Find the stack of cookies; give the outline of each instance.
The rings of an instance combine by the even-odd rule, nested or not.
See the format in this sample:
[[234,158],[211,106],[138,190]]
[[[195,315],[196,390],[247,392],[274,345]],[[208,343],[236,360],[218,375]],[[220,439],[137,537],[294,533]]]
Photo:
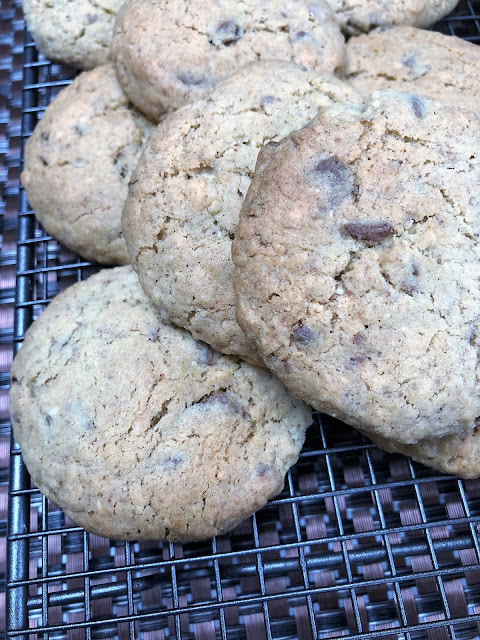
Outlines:
[[85,258],[118,268],[105,270],[59,295],[30,329],[12,368],[11,414],[14,431],[32,477],[43,493],[89,531],[119,539],[153,538],[193,540],[226,532],[281,490],[286,472],[298,457],[311,416],[310,406],[348,422],[387,450],[403,452],[438,469],[468,477],[480,475],[479,394],[480,302],[480,195],[475,192],[480,178],[479,48],[456,38],[422,30],[454,7],[452,0],[337,2],[333,0],[248,0],[242,3],[129,0],[124,4],[79,2],[72,17],[72,2],[24,0],[26,19],[42,53],[85,69],[49,106],[27,144],[22,181],[35,214],[48,232]]

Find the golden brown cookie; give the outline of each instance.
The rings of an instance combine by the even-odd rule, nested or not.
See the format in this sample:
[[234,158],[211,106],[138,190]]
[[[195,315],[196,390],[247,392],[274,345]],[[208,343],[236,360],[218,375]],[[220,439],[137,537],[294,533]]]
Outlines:
[[83,69],[89,69],[107,63],[109,59],[109,50],[115,17],[124,0],[21,0],[27,26],[35,41],[38,50],[51,60],[62,62]]
[[15,439],[20,443],[27,468],[41,491],[64,509],[66,514],[89,531],[114,539],[139,539],[196,540],[224,533],[255,511],[282,489],[286,470],[297,460],[312,411],[302,402],[292,398],[270,372],[215,353],[210,347],[193,339],[187,332],[161,323],[130,266],[103,271],[59,295],[31,327],[13,364],[10,408]]
[[421,94],[438,99],[446,103],[476,111],[480,110],[480,46],[455,37],[407,26],[402,26],[376,30],[367,35],[352,38],[347,42],[345,74],[350,83],[364,98],[368,98],[373,91],[391,89]]
[[128,183],[152,125],[129,103],[118,82],[111,65],[105,65],[79,75],[72,84],[61,91],[49,106],[26,145],[24,170],[21,177],[29,201],[39,220],[48,232],[71,249],[85,258],[105,264],[127,264],[129,259],[121,227],[122,210],[128,191]]
[[254,339],[266,364],[291,391],[315,407],[369,433],[410,445],[427,437],[473,432],[480,409],[479,363],[480,317],[480,199],[476,186],[480,178],[480,119],[475,114],[417,95],[391,91],[377,92],[366,106],[339,104],[323,110],[315,123],[279,142],[267,145],[259,154],[255,176],[248,191],[233,245],[238,320],[250,338]]
[[324,0],[283,0],[230,2],[232,0],[205,0],[201,2],[188,2],[184,0],[127,0],[117,17],[111,51],[118,77],[131,101],[152,120],[159,121],[161,114],[206,96],[219,81],[250,62],[273,59],[296,62],[314,71],[331,74],[342,66],[344,61],[344,39],[329,7]]
[[219,84],[209,96],[168,115],[152,135],[133,175],[123,217],[124,232],[133,265],[148,295],[164,316],[221,352],[240,356],[255,364],[262,364],[253,343],[246,338],[236,321],[232,276],[231,245],[243,200],[249,186],[258,152],[267,141],[278,139],[308,123],[322,108],[335,102],[357,99],[357,95],[346,83],[305,70],[292,63],[269,61],[246,67]]

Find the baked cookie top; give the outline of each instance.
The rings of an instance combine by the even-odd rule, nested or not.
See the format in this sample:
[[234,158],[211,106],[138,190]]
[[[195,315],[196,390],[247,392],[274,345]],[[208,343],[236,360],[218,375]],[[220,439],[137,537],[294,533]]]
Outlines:
[[255,340],[263,359],[291,391],[315,407],[367,432],[411,444],[423,438],[462,432],[471,433],[480,414],[479,366],[478,362],[480,303],[480,198],[477,187],[480,177],[480,119],[474,114],[418,95],[390,91],[374,93],[368,106],[339,104],[323,110],[315,123],[278,143],[267,145],[259,154],[255,176],[248,191],[233,245],[238,320],[248,335]]
[[210,347],[193,339],[187,332],[162,324],[142,290],[136,275],[129,266],[104,271],[58,295],[30,329],[12,367],[11,412],[14,432],[30,474],[40,490],[78,524],[99,535],[119,539],[159,538],[176,541],[207,538],[226,531],[261,507],[283,488],[285,471],[297,460],[312,411],[302,402],[292,398],[270,372],[215,353]]
[[132,178],[123,216],[123,228],[132,262],[149,297],[167,318],[221,352],[239,355],[256,364],[261,363],[254,345],[245,335],[236,322],[231,245],[242,204],[252,176],[258,151],[267,141],[281,138],[308,123],[324,107],[333,102],[356,98],[357,94],[345,83],[307,71],[292,63],[270,61],[249,65],[221,83],[209,96],[168,115],[151,136]]
[[27,143],[25,151],[25,167],[21,179],[31,205],[46,230],[61,242],[85,258],[105,264],[127,264],[129,260],[121,227],[122,208],[128,192],[128,182],[139,157],[148,133],[153,126],[129,103],[117,80],[112,65],[105,65],[79,75],[69,86],[62,90],[48,107]]
[[477,111],[480,110],[480,47],[457,37],[407,26],[401,26],[376,30],[367,35],[352,38],[347,42],[345,74],[352,85],[362,96],[367,97],[375,90],[393,89],[412,92],[439,99],[446,103]]
[[63,62],[82,69],[89,69],[107,63],[109,59],[109,50],[115,17],[124,0],[21,0],[27,26],[33,37],[39,51],[52,60]]
[[248,0],[237,2],[230,0],[205,0],[201,2],[189,2],[182,0],[127,0],[116,20],[111,52],[119,80],[133,103],[153,120],[158,121],[163,113],[205,96],[219,81],[248,63],[270,59],[292,61],[319,72],[331,74],[344,64],[344,39],[330,9],[324,0],[271,0],[267,2]]
[[363,32],[367,32],[376,27],[395,25],[413,25],[419,27],[428,27],[452,11],[459,1],[456,0],[327,0],[334,13],[342,29],[346,34],[355,35]]

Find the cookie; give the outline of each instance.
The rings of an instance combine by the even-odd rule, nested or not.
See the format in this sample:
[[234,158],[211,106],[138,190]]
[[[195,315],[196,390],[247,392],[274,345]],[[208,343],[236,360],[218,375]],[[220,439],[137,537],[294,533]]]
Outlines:
[[252,176],[258,151],[266,141],[280,138],[310,121],[320,109],[336,100],[355,99],[357,94],[343,82],[307,71],[292,63],[269,61],[248,66],[221,83],[208,97],[168,115],[151,136],[133,176],[123,215],[123,228],[132,262],[148,295],[164,316],[221,352],[240,356],[255,364],[261,363],[253,343],[248,340],[236,322],[232,276],[231,245],[242,204]]
[[349,35],[356,35],[363,32],[367,32],[376,27],[395,25],[411,25],[419,27],[428,27],[452,11],[458,3],[459,0],[328,0],[328,3],[333,11],[343,31]]
[[187,332],[161,323],[141,288],[135,273],[128,266],[103,271],[59,295],[27,332],[26,338],[13,364],[10,407],[15,439],[20,443],[27,468],[41,491],[64,509],[66,514],[85,529],[103,536],[118,539],[160,538],[175,541],[207,538],[225,532],[260,508],[283,488],[285,471],[297,460],[312,411],[300,401],[294,400],[269,372],[215,353],[210,347],[193,339]]
[[442,438],[428,438],[412,445],[402,444],[383,438],[366,434],[377,446],[392,453],[400,453],[408,456],[420,463],[439,471],[458,476],[465,479],[476,478],[480,476],[480,439],[477,426],[472,433],[467,434],[463,433],[446,436]]
[[447,36],[437,32],[422,30],[407,26],[400,26],[387,29],[379,29],[367,35],[351,38],[347,43],[345,73],[352,86],[366,98],[375,90],[393,89],[421,94],[438,99],[446,103],[477,111],[480,109],[480,47],[454,36]]
[[297,395],[317,408],[371,434],[410,444],[425,438],[473,432],[480,409],[478,349],[480,345],[480,198],[477,187],[480,177],[480,119],[473,113],[412,94],[391,91],[374,93],[369,105],[336,105],[324,110],[314,124],[276,144],[267,145],[259,154],[255,176],[248,191],[233,245],[238,320],[248,336],[254,339],[267,366]]
[[163,113],[199,99],[208,94],[219,81],[249,63],[269,59],[275,59],[296,62],[318,72],[331,74],[344,63],[344,39],[330,9],[324,0],[272,0],[267,3],[256,0],[246,0],[240,3],[229,0],[206,0],[200,4],[181,0],[127,0],[116,19],[111,51],[118,77],[131,101],[152,120],[158,120]]
[[109,49],[115,17],[124,0],[22,0],[22,4],[26,23],[39,51],[51,60],[62,62],[83,69],[89,69],[107,63],[109,59]]
[[129,260],[121,228],[121,213],[128,191],[128,182],[152,125],[130,105],[117,80],[112,65],[105,65],[79,75],[72,84],[61,91],[49,106],[27,143],[25,151],[25,167],[21,179],[29,201],[39,220],[48,232],[65,245],[85,258],[105,264],[127,264]]

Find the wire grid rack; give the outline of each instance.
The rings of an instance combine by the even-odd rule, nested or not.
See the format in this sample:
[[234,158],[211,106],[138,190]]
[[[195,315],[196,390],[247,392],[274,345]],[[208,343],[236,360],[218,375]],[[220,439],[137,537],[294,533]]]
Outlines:
[[[463,481],[428,470],[404,457],[383,453],[347,426],[317,413],[298,463],[287,475],[284,492],[228,535],[200,543],[184,545],[158,542],[121,543],[86,534],[32,486],[17,446],[10,439],[8,411],[9,366],[27,328],[57,293],[97,269],[56,244],[37,224],[19,182],[25,140],[56,93],[71,80],[74,72],[41,58],[25,30],[18,0],[0,0],[0,182],[3,187],[0,270],[0,619],[6,613],[6,638],[37,639],[115,639],[250,640],[332,638],[386,638],[442,640],[480,638],[480,480]],[[480,0],[463,0],[454,13],[435,28],[480,43]],[[6,605],[1,585],[6,582]]]

